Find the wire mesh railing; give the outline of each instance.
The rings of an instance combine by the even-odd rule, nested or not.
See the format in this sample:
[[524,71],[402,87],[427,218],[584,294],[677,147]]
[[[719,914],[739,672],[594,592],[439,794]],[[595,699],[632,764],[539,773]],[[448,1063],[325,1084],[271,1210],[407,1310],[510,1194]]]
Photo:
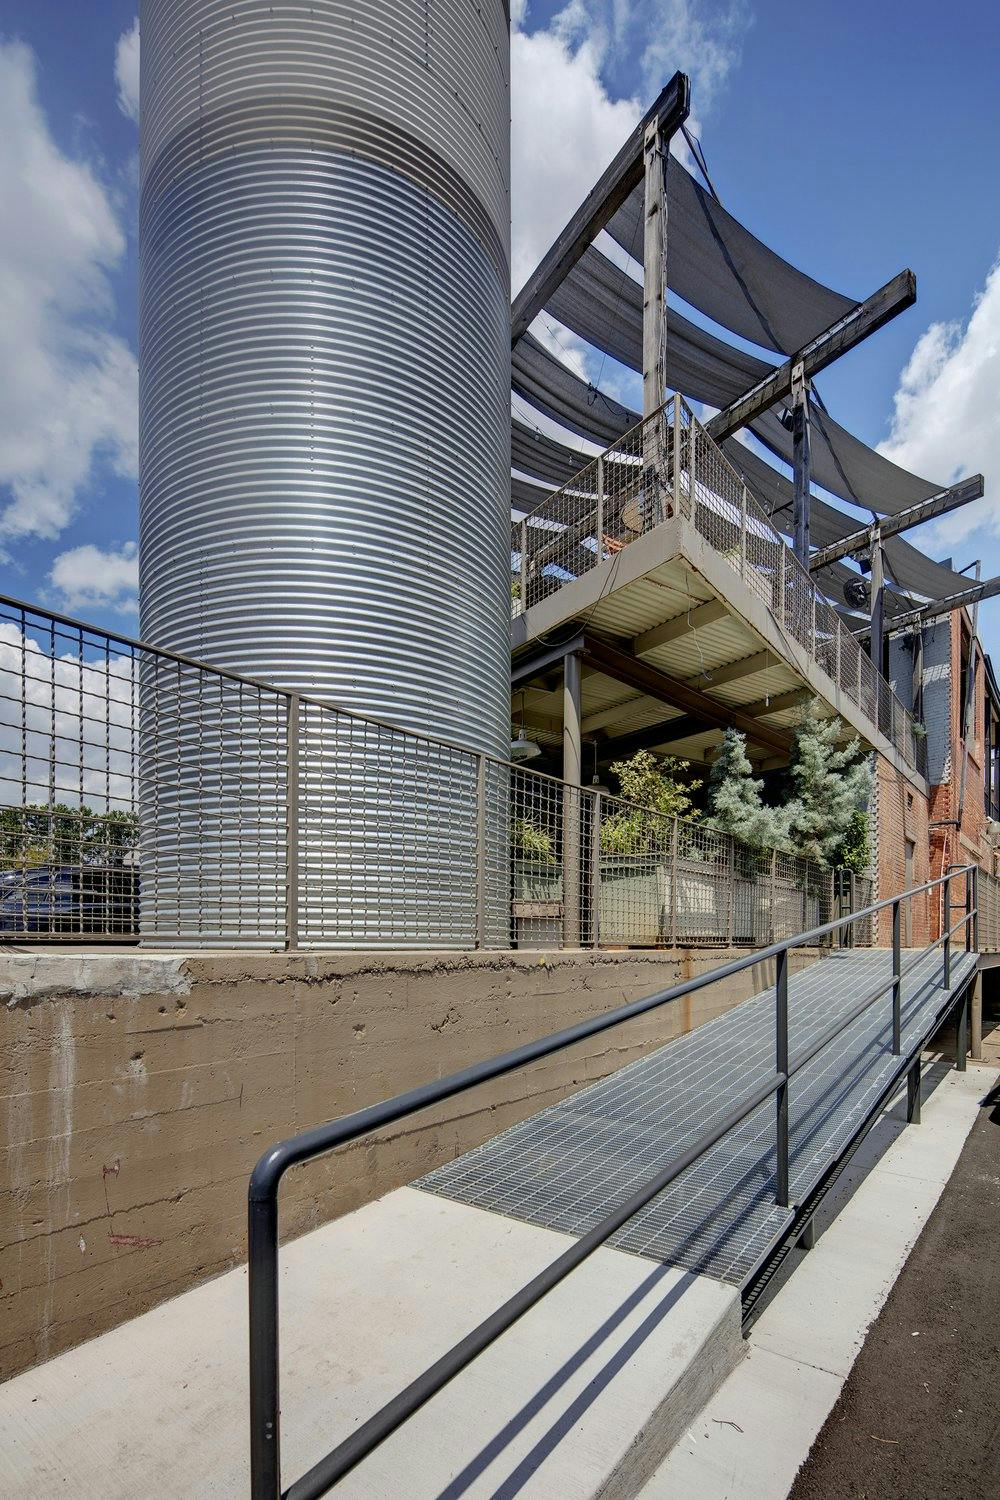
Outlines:
[[789,547],[781,533],[751,495],[745,481],[694,416],[678,394],[511,526],[512,608],[517,615],[605,561],[662,522],[676,515],[686,518],[717,553],[724,557],[754,595],[763,601],[780,627],[820,666],[840,693],[854,703],[913,769],[923,770],[924,740],[913,719]]
[[352,713],[300,693],[279,690],[0,595],[0,938],[7,941],[142,941],[157,945],[462,949],[762,944],[823,924],[870,900],[870,883],[776,851],[755,851],[704,824],[667,817],[609,794]]
[[1000,879],[995,875],[981,868],[977,873],[978,948],[981,953],[1000,953]]

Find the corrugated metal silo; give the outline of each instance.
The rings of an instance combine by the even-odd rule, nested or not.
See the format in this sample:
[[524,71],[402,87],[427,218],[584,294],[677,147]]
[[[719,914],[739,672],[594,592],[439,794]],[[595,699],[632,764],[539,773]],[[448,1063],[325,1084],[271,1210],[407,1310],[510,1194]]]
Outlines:
[[[504,754],[509,734],[509,38],[506,0],[309,0],[143,0],[140,263],[141,631],[150,642],[493,754]],[[419,830],[442,832],[443,792],[421,794],[409,770],[399,773],[418,805],[404,808],[392,790],[402,751],[360,734],[330,750],[332,729],[302,722],[304,941],[464,946],[468,936],[462,881],[419,911],[412,900],[428,877]],[[242,912],[274,905],[273,926],[280,936],[282,858],[264,749],[258,747],[261,817],[233,850],[232,813],[247,797],[205,766],[247,760],[247,746],[210,734],[197,724],[181,754],[168,744],[161,729],[144,751],[144,928],[151,939],[212,929],[212,900],[233,941],[249,931]],[[374,821],[384,824],[389,799],[408,853],[369,887],[358,866],[372,863]],[[181,760],[190,787],[167,794],[163,758]],[[249,842],[275,846],[251,877]],[[338,806],[336,831],[323,808]]]

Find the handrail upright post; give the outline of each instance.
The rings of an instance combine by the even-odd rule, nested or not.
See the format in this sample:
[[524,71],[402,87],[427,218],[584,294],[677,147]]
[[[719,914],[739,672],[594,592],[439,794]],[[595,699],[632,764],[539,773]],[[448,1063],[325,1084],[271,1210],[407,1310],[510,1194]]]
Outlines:
[[946,989],[950,988],[951,958],[951,947],[950,922],[951,912],[950,891],[951,877],[950,873],[945,876],[943,887],[943,926],[944,934],[943,949],[943,984]]
[[776,1202],[779,1207],[787,1207],[789,1203],[789,1121],[788,1098],[788,949],[784,948],[776,957],[776,1071],[785,1076],[776,1093]]
[[892,954],[893,976],[892,1001],[892,1053],[898,1056],[901,1052],[901,903],[898,899],[893,902],[892,911]]
[[250,1197],[248,1210],[249,1334],[251,1500],[280,1500],[280,1436],[278,1314],[278,1213],[277,1194],[275,1190],[261,1202]]
[[972,891],[973,874],[971,869],[967,869],[965,881],[965,918],[964,931],[966,952],[972,952],[972,914],[973,910]]

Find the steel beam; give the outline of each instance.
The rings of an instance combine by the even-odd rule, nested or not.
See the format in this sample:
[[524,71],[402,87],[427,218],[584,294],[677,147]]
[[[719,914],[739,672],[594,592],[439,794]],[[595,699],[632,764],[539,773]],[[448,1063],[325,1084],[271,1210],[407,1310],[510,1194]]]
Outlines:
[[850,556],[868,556],[872,543],[872,533],[876,524],[880,530],[883,541],[912,527],[958,508],[981,497],[984,492],[984,477],[980,474],[976,474],[894,515],[881,518],[878,522],[858,529],[842,539],[814,552],[809,561],[810,571],[816,571]]
[[912,271],[904,270],[883,287],[848,313],[705,424],[706,430],[717,444],[749,424],[752,420],[778,403],[789,399],[793,391],[793,381],[800,365],[803,379],[809,380],[846,352],[861,342],[916,301],[916,280]]
[[715,699],[609,643],[588,635],[585,639],[585,654],[591,664],[614,679],[641,690],[656,699],[706,720],[708,724],[722,728],[733,727],[741,731],[754,742],[778,754],[788,754],[792,738],[787,733],[772,726],[763,725],[748,715]]
[[511,313],[511,342],[514,346],[596,237],[643,179],[645,139],[650,126],[656,126],[667,150],[672,136],[687,118],[690,107],[690,84],[687,75],[677,72],[669,82],[605,171],[514,300]]

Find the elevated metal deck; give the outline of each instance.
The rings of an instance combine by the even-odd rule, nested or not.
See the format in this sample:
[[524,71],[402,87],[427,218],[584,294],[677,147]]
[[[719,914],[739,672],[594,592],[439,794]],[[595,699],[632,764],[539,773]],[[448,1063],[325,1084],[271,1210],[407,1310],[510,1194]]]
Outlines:
[[[704,1132],[716,1117],[775,1071],[775,998],[773,988],[426,1176],[417,1186],[431,1192],[541,1226],[581,1236]],[[609,1240],[618,1248],[746,1286],[788,1235],[797,1212],[775,1206],[775,1103],[769,1099]],[[974,978],[976,954],[953,953],[949,988],[943,986],[943,955],[938,949],[921,957],[902,981],[902,1056],[892,1054],[891,994],[867,1009],[793,1078],[789,1086],[791,1199],[794,1206],[806,1202],[864,1127],[908,1055],[918,1049]],[[792,1062],[893,971],[890,951],[833,951],[789,981],[789,1045]]]

